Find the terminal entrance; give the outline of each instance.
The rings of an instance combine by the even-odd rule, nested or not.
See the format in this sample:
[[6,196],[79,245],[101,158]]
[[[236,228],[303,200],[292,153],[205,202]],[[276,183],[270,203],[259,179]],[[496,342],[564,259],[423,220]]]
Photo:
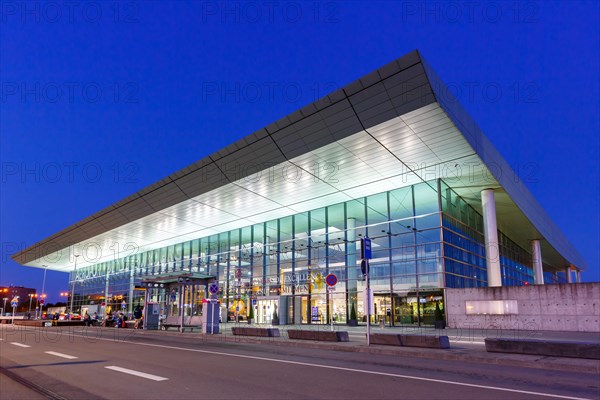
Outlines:
[[274,312],[277,306],[277,314],[279,315],[281,311],[278,308],[278,297],[271,298],[262,298],[257,300],[255,308],[255,313],[256,323],[261,324],[271,324],[272,322]]
[[198,273],[182,272],[151,276],[142,280],[142,287],[146,289],[146,293],[144,306],[145,312],[143,317],[147,320],[144,326],[148,329],[167,329],[171,327],[183,329],[185,325],[199,325],[199,319],[202,313],[202,301],[208,297],[207,293],[208,283],[215,281],[214,277]]
[[[439,318],[437,314],[443,315],[445,304],[442,290],[431,290],[429,291],[423,291],[418,293],[414,292],[407,292],[404,296],[396,295],[392,296],[392,325],[435,325],[436,318]],[[386,304],[389,304],[385,298]]]

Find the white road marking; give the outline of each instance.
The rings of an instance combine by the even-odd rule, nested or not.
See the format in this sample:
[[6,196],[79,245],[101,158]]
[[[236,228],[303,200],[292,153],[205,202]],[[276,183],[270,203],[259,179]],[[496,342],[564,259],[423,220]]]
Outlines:
[[31,346],[23,344],[16,342],[11,342],[10,344],[21,347],[27,348],[31,347]]
[[[528,391],[499,387],[465,383],[435,379],[374,371],[356,369],[352,368],[339,367],[317,364],[275,359],[253,356],[235,354],[196,349],[192,349],[181,347],[137,342],[131,341],[123,341],[129,344],[178,350],[225,356],[259,360],[282,363],[345,371],[402,378],[460,386],[479,388],[500,391],[550,397],[555,398],[573,400],[592,400],[587,398],[560,395],[547,393]],[[130,371],[119,367],[105,367],[123,372]],[[114,339],[104,338],[94,338],[97,340],[110,341],[114,341]],[[78,336],[86,338],[88,336],[75,334],[72,336]],[[144,374],[136,371],[131,371],[137,374]],[[163,380],[169,378],[163,378],[157,377]]]
[[152,380],[157,381],[161,381],[168,380],[168,378],[158,376],[141,372],[124,368],[116,366],[106,366],[105,368],[119,372],[120,372]]
[[194,349],[190,349],[173,346],[132,342],[126,342],[133,344],[147,346],[164,348],[180,350],[233,357],[252,359],[305,366],[346,371],[400,378],[417,380],[462,386],[502,391],[508,392],[550,397],[563,399],[576,400],[592,400],[586,398],[558,395],[546,393],[529,391],[482,385],[465,383],[436,379],[419,377],[397,374],[366,370],[309,363],[268,358],[253,356],[242,355],[211,351]]
[[[164,348],[209,354],[258,360],[298,365],[321,368],[338,370],[376,375],[388,376],[392,377],[417,380],[446,384],[478,388],[524,394],[550,397],[563,399],[576,400],[591,400],[586,398],[558,395],[546,393],[520,390],[498,387],[457,382],[428,378],[389,373],[332,366],[317,364],[260,357],[211,351],[185,348],[173,346],[155,344],[141,343],[128,341],[128,343],[145,346]],[[103,340],[112,340],[110,339],[100,339]]]
[[46,351],[45,353],[47,354],[56,356],[68,359],[77,359],[78,357],[65,354],[52,351]]

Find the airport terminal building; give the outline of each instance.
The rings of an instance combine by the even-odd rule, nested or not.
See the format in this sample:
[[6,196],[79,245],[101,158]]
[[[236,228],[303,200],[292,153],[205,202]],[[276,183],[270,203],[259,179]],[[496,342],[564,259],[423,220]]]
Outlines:
[[[317,101],[12,256],[21,265],[69,272],[75,312],[127,310],[147,301],[159,302],[164,315],[198,315],[211,283],[217,281],[222,320],[253,318],[256,323],[272,323],[275,315],[280,324],[364,323],[365,284],[360,267],[360,238],[369,237],[373,241],[370,278],[373,295],[373,323],[382,320],[390,324],[433,324],[436,309],[444,309],[444,288],[547,284],[579,281],[585,262],[433,71],[416,50]],[[339,278],[334,290],[329,290],[324,278],[331,273]]]

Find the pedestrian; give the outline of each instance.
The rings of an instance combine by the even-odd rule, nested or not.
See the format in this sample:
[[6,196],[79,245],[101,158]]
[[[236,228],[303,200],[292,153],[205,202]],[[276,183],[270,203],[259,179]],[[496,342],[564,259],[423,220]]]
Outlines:
[[101,325],[103,327],[109,327],[112,321],[113,321],[113,317],[110,311],[106,316]]
[[139,329],[141,326],[142,318],[143,314],[142,309],[139,305],[135,308],[134,312],[134,316],[135,322],[134,327],[135,329]]
[[115,327],[117,328],[121,328],[123,324],[123,314],[121,313],[119,313],[116,320],[116,324]]

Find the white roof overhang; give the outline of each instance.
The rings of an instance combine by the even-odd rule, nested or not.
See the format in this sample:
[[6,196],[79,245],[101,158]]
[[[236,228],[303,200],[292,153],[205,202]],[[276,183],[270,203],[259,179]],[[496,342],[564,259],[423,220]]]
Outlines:
[[[542,239],[544,262],[562,268],[570,263],[585,267],[578,258],[568,259],[544,238],[557,234],[553,229],[542,233],[506,188],[502,181],[488,170],[485,152],[494,147],[477,148],[481,143],[471,137],[472,127],[465,132],[464,119],[456,118],[457,112],[439,103],[429,82],[429,69],[422,62],[417,52],[413,52],[287,117],[168,177],[13,256],[16,261],[28,266],[70,271],[74,268],[74,254],[79,254],[78,267],[99,263],[120,257],[198,238],[441,177],[460,195],[480,211],[480,190],[487,188],[495,188],[499,228],[527,250],[530,239]],[[558,230],[559,242],[566,241]],[[530,193],[521,184],[518,189]]]

